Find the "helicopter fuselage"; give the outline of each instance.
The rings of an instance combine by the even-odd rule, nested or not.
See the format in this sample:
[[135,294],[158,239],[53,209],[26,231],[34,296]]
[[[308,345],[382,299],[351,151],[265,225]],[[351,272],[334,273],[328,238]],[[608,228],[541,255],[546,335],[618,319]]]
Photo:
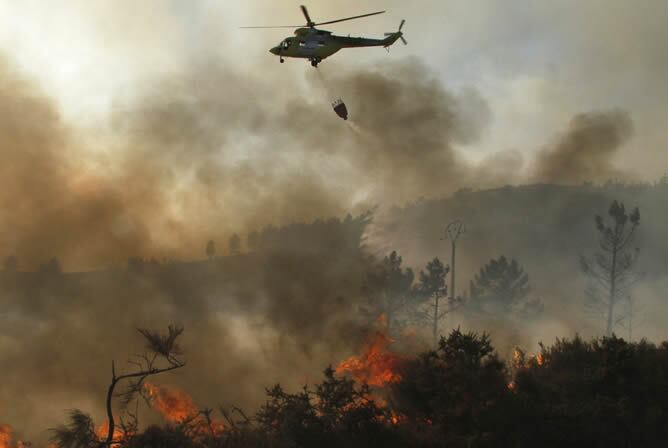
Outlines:
[[277,46],[269,50],[271,53],[280,57],[281,61],[285,58],[301,58],[310,60],[315,67],[321,61],[345,48],[373,47],[377,46],[384,47],[388,47],[395,43],[402,35],[400,31],[390,34],[384,39],[376,39],[360,37],[341,36],[333,35],[331,32],[314,28],[300,28],[295,31],[295,36],[286,38]]

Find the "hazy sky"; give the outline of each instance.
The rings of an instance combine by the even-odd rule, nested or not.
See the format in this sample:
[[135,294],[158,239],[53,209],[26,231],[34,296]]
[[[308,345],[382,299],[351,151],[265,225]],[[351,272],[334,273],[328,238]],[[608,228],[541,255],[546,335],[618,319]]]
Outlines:
[[[664,128],[668,123],[666,33],[663,20],[668,16],[668,5],[662,0],[600,0],[544,2],[513,0],[506,1],[420,0],[414,2],[373,0],[336,2],[313,0],[307,5],[315,18],[321,20],[385,9],[386,15],[331,26],[335,32],[377,36],[395,29],[402,18],[408,19],[405,31],[410,47],[396,46],[388,56],[382,49],[353,50],[336,55],[336,64],[349,65],[416,56],[436,71],[447,88],[475,87],[489,103],[493,115],[484,139],[464,151],[475,158],[492,151],[512,149],[530,153],[546,142],[546,137],[560,131],[574,113],[620,106],[630,113],[637,131],[622,157],[632,163],[636,171],[647,169],[651,177],[663,173],[666,160]],[[38,79],[58,101],[69,118],[103,117],[111,101],[120,95],[131,95],[140,83],[149,83],[153,77],[171,72],[194,58],[211,58],[274,79],[278,91],[286,77],[302,77],[311,67],[296,60],[282,66],[266,51],[286,34],[284,30],[249,31],[237,29],[244,24],[301,24],[300,2],[259,0],[240,2],[221,0],[144,0],[137,2],[110,0],[26,0],[22,1],[0,0],[0,45],[22,69]],[[335,69],[328,60],[322,70]],[[661,163],[646,163],[657,155]]]

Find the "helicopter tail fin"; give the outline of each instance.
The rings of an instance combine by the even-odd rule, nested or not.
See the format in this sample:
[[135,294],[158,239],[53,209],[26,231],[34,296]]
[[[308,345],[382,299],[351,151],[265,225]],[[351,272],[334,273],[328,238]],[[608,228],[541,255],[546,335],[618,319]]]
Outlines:
[[385,41],[385,47],[388,47],[394,44],[399,38],[405,45],[409,45],[403,35],[402,29],[406,21],[405,19],[401,21],[398,31],[390,33],[385,33],[386,38]]

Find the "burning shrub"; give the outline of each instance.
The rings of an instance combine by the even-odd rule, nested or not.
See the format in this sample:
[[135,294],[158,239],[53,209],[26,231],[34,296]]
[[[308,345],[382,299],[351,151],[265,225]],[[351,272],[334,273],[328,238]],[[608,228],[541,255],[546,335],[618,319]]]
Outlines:
[[349,374],[359,383],[364,383],[371,386],[382,387],[388,384],[399,381],[401,378],[398,372],[398,367],[402,360],[401,357],[387,350],[387,346],[392,342],[388,336],[381,332],[376,332],[371,339],[366,345],[364,352],[361,356],[353,356],[340,363],[336,370],[336,374]]
[[368,385],[356,386],[354,380],[346,378],[337,378],[333,369],[329,368],[324,371],[324,381],[316,386],[315,390],[304,389],[296,394],[286,393],[279,384],[268,390],[268,400],[257,415],[259,430],[266,438],[269,446],[316,446],[335,447],[348,446],[352,447],[381,446],[392,446],[391,416],[389,411],[379,406],[371,396]]

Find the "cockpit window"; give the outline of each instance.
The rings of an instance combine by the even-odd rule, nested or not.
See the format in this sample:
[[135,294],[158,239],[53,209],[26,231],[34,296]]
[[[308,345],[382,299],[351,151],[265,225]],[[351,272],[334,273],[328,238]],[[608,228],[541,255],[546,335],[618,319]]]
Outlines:
[[288,49],[290,45],[290,41],[286,40],[284,42],[283,40],[282,47],[284,49]]

